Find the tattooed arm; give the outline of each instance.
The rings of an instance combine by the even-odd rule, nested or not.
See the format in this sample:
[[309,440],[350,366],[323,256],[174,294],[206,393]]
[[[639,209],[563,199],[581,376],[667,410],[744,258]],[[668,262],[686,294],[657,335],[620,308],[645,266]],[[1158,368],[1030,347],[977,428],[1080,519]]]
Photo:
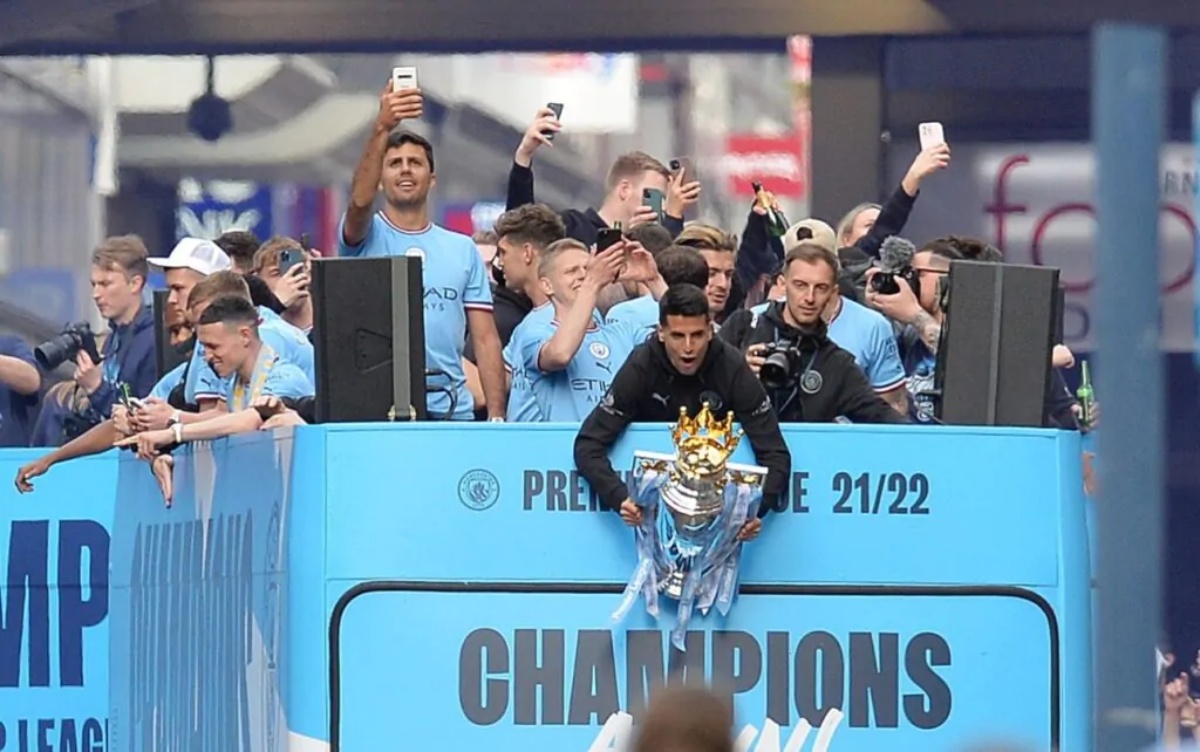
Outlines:
[[937,354],[941,335],[942,327],[927,311],[921,310],[912,318],[911,325],[919,335],[922,341],[932,354]]
[[[889,319],[900,324],[912,327],[930,352],[937,354],[942,326],[930,313],[921,308],[919,301],[908,282],[900,277],[896,277],[898,291],[894,294],[882,295],[872,289],[871,284],[867,285],[866,300],[869,306],[879,311]],[[878,270],[869,270],[868,275],[868,282]]]

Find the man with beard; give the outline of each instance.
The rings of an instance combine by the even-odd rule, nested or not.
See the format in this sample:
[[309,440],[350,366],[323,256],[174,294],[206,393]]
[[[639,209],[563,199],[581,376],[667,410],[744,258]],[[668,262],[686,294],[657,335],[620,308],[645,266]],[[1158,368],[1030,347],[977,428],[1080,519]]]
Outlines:
[[852,355],[831,341],[822,313],[837,290],[838,259],[827,247],[805,241],[788,252],[784,262],[785,300],[772,302],[762,314],[747,310],[738,311],[721,327],[720,336],[746,353],[747,364],[762,380],[781,422],[829,422],[841,417],[860,423],[904,423],[908,421],[874,391]]
[[[416,256],[422,260],[426,353],[427,368],[435,374],[428,389],[428,412],[435,417],[457,420],[473,420],[475,410],[463,366],[464,333],[470,333],[490,421],[503,421],[506,408],[505,378],[501,357],[501,344],[493,316],[493,301],[485,266],[471,238],[432,224],[429,215],[428,196],[436,181],[433,147],[427,139],[409,131],[394,131],[403,120],[421,117],[423,101],[419,88],[394,91],[390,81],[382,93],[379,113],[353,177],[349,203],[339,231],[339,255],[353,257]],[[381,209],[375,212],[376,194],[382,191],[385,200]]]

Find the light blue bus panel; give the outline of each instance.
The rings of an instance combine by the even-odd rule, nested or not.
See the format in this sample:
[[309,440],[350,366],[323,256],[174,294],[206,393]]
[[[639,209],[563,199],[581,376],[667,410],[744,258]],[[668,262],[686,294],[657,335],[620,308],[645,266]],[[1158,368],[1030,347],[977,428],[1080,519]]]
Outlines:
[[20,467],[42,455],[45,450],[7,449],[0,451],[0,597],[0,749],[4,752],[83,751],[109,750],[109,590],[110,536],[118,466],[114,454],[66,463],[35,480],[35,493],[19,496],[12,483]]
[[[728,616],[694,617],[683,652],[670,648],[671,603],[657,621],[639,603],[620,624],[611,619],[635,563],[632,536],[616,514],[601,510],[571,461],[575,426],[444,425],[317,426],[199,445],[176,453],[176,503],[166,510],[144,462],[122,461],[112,545],[110,751],[141,752],[164,748],[248,752],[374,752],[381,749],[597,750],[623,748],[650,696],[667,681],[708,681],[734,698],[740,750],[956,750],[973,742],[996,741],[1083,752],[1091,749],[1091,627],[1088,548],[1078,435],[1051,431],[956,428],[805,426],[785,430],[794,459],[786,510],[768,515],[762,535],[743,550],[742,591]],[[666,425],[633,428],[613,452],[615,468],[628,470],[634,450],[671,451]],[[754,459],[745,441],[734,461]]]

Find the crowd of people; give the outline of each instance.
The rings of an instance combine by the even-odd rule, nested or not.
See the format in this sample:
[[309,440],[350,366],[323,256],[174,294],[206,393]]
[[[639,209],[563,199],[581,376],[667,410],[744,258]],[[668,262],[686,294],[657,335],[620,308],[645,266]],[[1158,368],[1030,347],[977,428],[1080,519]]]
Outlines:
[[[704,181],[686,157],[663,161],[641,152],[624,153],[611,165],[599,207],[558,211],[535,201],[534,161],[566,125],[549,106],[536,114],[515,150],[508,183],[507,209],[491,230],[469,238],[432,223],[429,200],[436,186],[434,146],[402,125],[423,117],[420,89],[393,90],[389,82],[352,183],[335,254],[342,257],[418,256],[422,259],[425,335],[429,415],[438,419],[582,423],[575,456],[581,471],[610,507],[636,519],[607,460],[607,448],[631,421],[673,421],[681,409],[733,411],[770,474],[767,496],[779,493],[790,463],[779,422],[936,423],[932,386],[944,311],[939,282],[954,260],[1001,261],[1000,251],[979,240],[949,236],[919,245],[906,269],[886,271],[876,261],[884,242],[901,235],[926,180],[951,166],[951,147],[941,142],[921,151],[885,203],[854,206],[835,226],[813,217],[788,226],[773,196],[760,189],[740,232],[688,220],[702,196]],[[309,291],[311,265],[320,254],[290,237],[260,242],[247,232],[231,232],[214,241],[186,237],[166,256],[153,258],[137,236],[111,237],[92,255],[92,296],[108,330],[97,337],[80,325],[34,352],[18,338],[0,338],[0,436],[6,444],[55,447],[52,452],[22,468],[16,482],[23,492],[56,462],[127,445],[151,463],[169,500],[172,449],[185,442],[312,419],[316,383],[311,333],[320,320]],[[159,375],[154,310],[144,303],[150,268],[163,271],[168,292],[164,316],[178,365]],[[1057,374],[1046,425],[1080,430],[1080,407]],[[71,358],[73,377],[44,390],[57,358]],[[1073,356],[1057,346],[1053,366],[1068,367]],[[895,281],[890,285],[872,284],[880,273]]]
[[[21,493],[58,463],[124,446],[146,461],[170,504],[174,450],[185,443],[313,421],[316,389],[313,334],[322,317],[309,291],[312,267],[325,254],[343,257],[421,256],[424,288],[425,358],[430,373],[427,413],[443,421],[578,422],[574,461],[603,504],[634,526],[642,514],[609,461],[609,449],[631,422],[674,422],[682,410],[733,411],[767,476],[760,517],[743,526],[741,539],[753,539],[782,494],[792,464],[781,422],[938,423],[933,378],[946,311],[940,283],[956,260],[1001,263],[1002,252],[984,241],[950,235],[918,243],[908,269],[887,271],[878,262],[881,246],[902,233],[927,181],[953,166],[950,146],[942,142],[921,150],[883,204],[862,203],[833,223],[810,217],[789,225],[771,193],[759,191],[739,232],[689,220],[703,194],[704,180],[685,159],[661,160],[642,152],[625,153],[611,164],[599,206],[561,210],[536,202],[535,158],[566,125],[550,107],[537,112],[516,149],[508,181],[507,209],[490,229],[467,238],[430,220],[430,198],[436,187],[434,145],[402,125],[423,116],[420,90],[393,91],[389,83],[356,172],[335,250],[315,251],[297,239],[230,232],[214,240],[184,238],[166,255],[154,256],[135,235],[105,239],[92,255],[92,297],[107,330],[96,334],[78,324],[36,349],[16,336],[0,336],[0,446],[46,446],[48,453],[20,468],[15,481]],[[1054,349],[1045,425],[1073,431],[1092,428],[1061,374],[1075,357],[1062,345]],[[1191,674],[1161,680],[1165,735],[1193,732],[1199,714],[1190,693]],[[161,323],[145,299],[151,269],[163,272],[167,293]],[[728,749],[724,720],[715,726],[713,749]],[[170,332],[169,351],[160,353],[156,324]],[[64,352],[71,377],[55,381]],[[872,284],[879,274],[892,276],[894,286]]]

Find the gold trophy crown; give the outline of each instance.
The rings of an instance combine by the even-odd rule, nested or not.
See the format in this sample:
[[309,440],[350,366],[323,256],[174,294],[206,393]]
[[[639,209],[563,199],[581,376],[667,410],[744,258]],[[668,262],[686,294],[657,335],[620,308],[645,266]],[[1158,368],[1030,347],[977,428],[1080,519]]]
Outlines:
[[734,414],[728,411],[723,421],[716,419],[711,412],[709,403],[705,402],[696,417],[688,417],[687,407],[681,407],[679,421],[672,429],[673,440],[677,450],[676,469],[686,478],[713,480],[724,475],[727,462],[739,443],[742,433],[733,429]]

